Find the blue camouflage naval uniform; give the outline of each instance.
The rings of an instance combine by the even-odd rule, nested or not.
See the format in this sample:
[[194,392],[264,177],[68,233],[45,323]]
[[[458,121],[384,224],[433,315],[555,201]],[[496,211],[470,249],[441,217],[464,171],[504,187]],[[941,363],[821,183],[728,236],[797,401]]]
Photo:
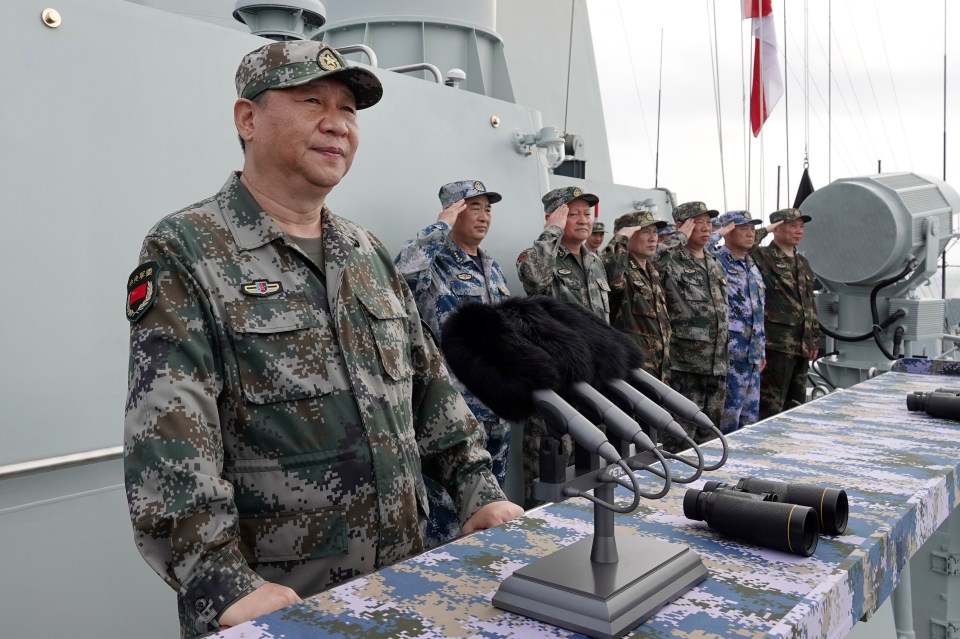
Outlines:
[[234,173],[217,195],[164,219],[145,237],[139,266],[128,284],[130,359],[124,447],[126,489],[137,547],[148,563],[177,593],[183,635],[215,631],[220,613],[267,580],[289,586],[303,597],[423,551],[422,520],[429,510],[422,474],[427,472],[455,497],[462,523],[487,503],[506,499],[490,471],[490,457],[481,445],[482,429],[450,382],[438,349],[423,331],[414,299],[380,241],[362,227],[322,209],[323,265],[315,263],[273,222]]
[[[468,254],[449,237],[450,225],[443,221],[438,221],[424,228],[414,240],[406,242],[395,259],[397,267],[412,291],[422,318],[439,344],[441,326],[450,314],[460,305],[467,302],[496,303],[508,298],[509,294],[504,275],[499,265],[482,250],[478,250],[482,271]],[[471,411],[484,427],[486,438],[485,445],[493,460],[493,474],[502,487],[505,483],[510,439],[510,424],[495,414],[451,374],[451,379],[466,401]],[[425,478],[431,510],[425,533],[426,547],[433,547],[457,537],[460,533],[459,523],[453,501],[440,484]]]
[[723,433],[729,433],[758,420],[760,392],[760,365],[765,356],[764,312],[765,286],[759,271],[750,255],[741,260],[725,246],[713,251],[726,274],[728,299],[728,322],[730,366],[726,382],[726,395],[720,428]]

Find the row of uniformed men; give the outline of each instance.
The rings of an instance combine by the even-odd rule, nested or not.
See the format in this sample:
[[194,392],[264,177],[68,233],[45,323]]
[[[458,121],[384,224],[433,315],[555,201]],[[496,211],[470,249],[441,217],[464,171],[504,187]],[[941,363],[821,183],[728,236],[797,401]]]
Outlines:
[[[669,225],[646,210],[634,210],[615,219],[615,236],[600,256],[592,208],[600,199],[575,187],[561,187],[543,195],[545,230],[517,259],[518,272],[526,294],[544,294],[582,305],[632,337],[645,354],[645,368],[699,405],[725,434],[805,400],[806,363],[817,356],[818,326],[813,297],[813,274],[807,261],[795,249],[810,218],[794,208],[774,212],[770,226],[758,230],[748,211],[733,211],[720,216],[716,233],[712,223],[719,214],[698,201],[682,204],[673,211],[677,231],[660,240],[658,233]],[[479,246],[490,228],[492,207],[502,196],[486,189],[482,182],[470,180],[443,185],[439,194],[443,210],[437,220],[404,245],[395,261],[414,293],[421,315],[437,338],[445,318],[464,301],[498,302],[509,296],[503,271]],[[497,479],[504,481],[509,447],[509,424],[495,415],[465,388],[458,386],[484,428]],[[436,544],[457,534],[451,501],[436,485],[430,502],[447,501],[447,508],[432,508],[430,542]],[[526,491],[537,473],[537,453],[543,426],[535,420],[525,425],[523,461]],[[714,434],[684,422],[688,434],[698,443],[713,438]],[[686,445],[668,438],[663,444],[674,451]],[[775,240],[768,248],[757,245],[771,231]]]

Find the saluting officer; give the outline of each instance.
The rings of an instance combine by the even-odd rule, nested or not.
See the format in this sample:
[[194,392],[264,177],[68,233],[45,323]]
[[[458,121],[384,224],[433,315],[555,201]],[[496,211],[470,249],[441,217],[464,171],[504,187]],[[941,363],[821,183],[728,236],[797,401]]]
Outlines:
[[600,201],[594,194],[585,193],[578,187],[561,187],[546,193],[542,199],[546,221],[544,230],[532,246],[521,253],[517,260],[517,268],[522,285],[528,295],[541,294],[580,304],[602,319],[608,322],[609,306],[608,296],[609,287],[600,258],[585,247],[584,242],[592,232],[592,207]]
[[765,364],[764,309],[765,285],[754,261],[748,254],[755,242],[754,231],[760,220],[752,218],[748,210],[726,212],[718,218],[720,233],[724,238],[724,246],[715,249],[714,253],[726,273],[728,298],[729,366],[723,415],[719,425],[722,432],[729,433],[757,421],[759,413],[760,376]]
[[656,219],[651,211],[636,210],[616,218],[614,225],[615,235],[603,252],[602,257],[610,287],[611,325],[632,337],[644,354],[643,369],[669,384],[670,374],[669,346],[671,335],[670,323],[660,276],[653,263],[658,243],[658,230],[667,226],[667,222]]
[[[723,409],[729,357],[728,344],[728,323],[727,282],[721,263],[705,248],[710,239],[712,229],[711,220],[719,214],[716,210],[708,210],[704,202],[687,202],[673,209],[673,217],[679,229],[693,227],[683,246],[658,253],[657,267],[661,274],[671,325],[670,358],[672,387],[698,405],[712,422],[719,426]],[[712,431],[700,428],[694,424],[680,420],[680,423],[697,444],[716,437]],[[664,436],[664,447],[669,450],[687,446]]]
[[[438,193],[442,208],[437,220],[419,232],[416,238],[405,243],[395,259],[398,271],[402,274],[414,295],[421,317],[439,344],[442,324],[458,306],[466,302],[497,303],[510,296],[501,267],[479,246],[489,231],[492,221],[492,205],[501,201],[501,194],[487,190],[480,180],[463,180],[442,185]],[[509,455],[510,424],[496,415],[471,392],[451,375],[452,380],[485,430],[485,445],[493,460],[493,473],[500,485],[504,485]],[[461,533],[454,501],[439,483],[424,477],[431,508],[425,534],[426,547],[433,547],[454,538]]]
[[[796,250],[803,238],[805,223],[811,222],[811,217],[794,208],[787,208],[771,213],[769,226],[756,231],[756,246],[750,251],[766,284],[766,301],[765,320],[767,364],[761,376],[760,419],[765,418],[805,402],[807,377],[809,362],[817,358],[819,341],[819,324],[814,295],[815,277],[808,260]],[[758,245],[770,231],[774,236],[773,242],[764,248]]]

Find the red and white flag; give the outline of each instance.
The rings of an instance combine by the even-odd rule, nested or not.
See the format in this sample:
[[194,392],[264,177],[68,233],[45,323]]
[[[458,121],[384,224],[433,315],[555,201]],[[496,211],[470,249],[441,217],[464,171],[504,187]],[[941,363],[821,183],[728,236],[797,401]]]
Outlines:
[[757,137],[763,124],[784,92],[782,76],[777,59],[777,41],[770,0],[742,0],[742,19],[751,19],[754,39],[753,67],[751,97],[751,124],[753,135]]

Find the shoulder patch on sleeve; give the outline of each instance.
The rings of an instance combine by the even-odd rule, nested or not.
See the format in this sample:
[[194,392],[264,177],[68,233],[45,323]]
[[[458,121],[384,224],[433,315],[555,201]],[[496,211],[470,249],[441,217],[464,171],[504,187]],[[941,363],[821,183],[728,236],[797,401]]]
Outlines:
[[126,317],[132,323],[137,321],[151,308],[157,297],[158,292],[159,264],[154,259],[138,265],[133,271],[128,279],[127,292]]
[[519,267],[522,262],[528,257],[530,253],[530,249],[528,249],[521,253],[517,259],[516,264]]

